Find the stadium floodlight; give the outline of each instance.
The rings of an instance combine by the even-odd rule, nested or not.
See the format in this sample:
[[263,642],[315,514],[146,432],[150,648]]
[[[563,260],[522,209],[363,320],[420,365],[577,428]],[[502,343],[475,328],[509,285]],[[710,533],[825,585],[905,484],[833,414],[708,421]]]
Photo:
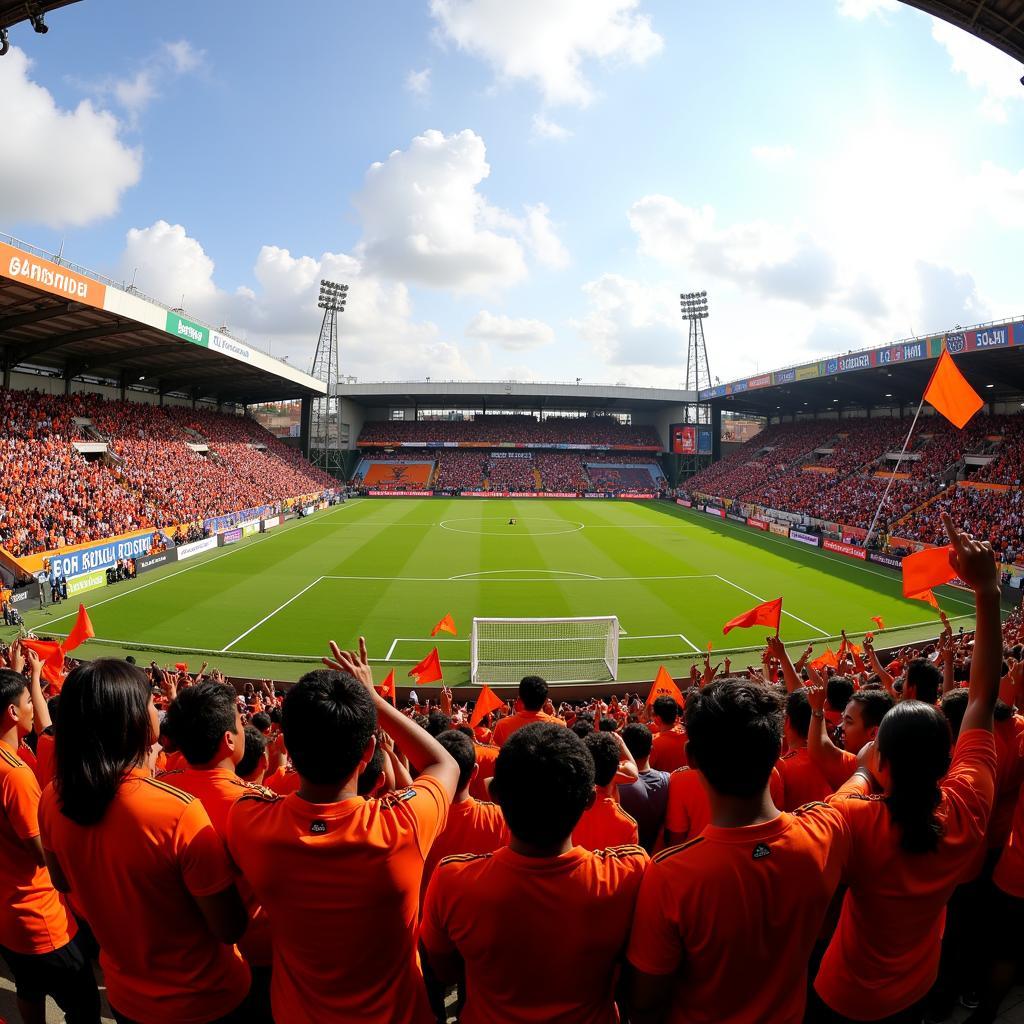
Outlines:
[[683,319],[691,321],[707,318],[709,314],[707,294],[706,289],[698,292],[680,293],[681,314]]
[[348,284],[342,284],[324,279],[321,279],[318,306],[322,309],[337,312],[344,312],[349,288]]

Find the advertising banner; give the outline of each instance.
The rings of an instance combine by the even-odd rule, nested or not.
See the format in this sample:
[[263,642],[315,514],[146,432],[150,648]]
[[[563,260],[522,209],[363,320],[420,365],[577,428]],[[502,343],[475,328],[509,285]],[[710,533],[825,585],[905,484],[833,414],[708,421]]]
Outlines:
[[85,548],[55,554],[50,557],[51,566],[57,575],[62,575],[69,579],[95,569],[104,569],[115,564],[119,560],[139,557],[149,550],[153,533],[148,531],[133,537],[121,538]]
[[676,504],[687,508],[693,508],[693,502],[687,499],[677,498],[676,500]]
[[796,368],[792,368],[784,370],[773,372],[773,380],[776,385],[791,383],[796,380]]
[[748,517],[746,520],[747,525],[763,531],[768,531],[770,525],[768,522],[755,517]]
[[492,458],[501,459],[517,459],[532,460],[532,452],[526,451],[521,452],[517,451],[497,451],[492,454]]
[[246,537],[259,533],[260,529],[260,525],[258,521],[255,522],[243,524],[241,528],[243,536]]
[[885,566],[893,569],[902,570],[902,560],[894,556],[877,552],[870,552],[867,557],[867,561]]
[[793,529],[790,529],[789,538],[794,541],[816,547],[820,546],[821,539],[817,536]]
[[210,331],[208,348],[215,350],[239,360],[249,362],[252,356],[251,350],[243,344],[231,338],[216,331]]
[[228,545],[237,543],[241,541],[243,537],[243,532],[241,528],[227,530],[220,534],[220,541],[222,545]]
[[367,492],[369,496],[382,497],[422,497],[428,492],[420,491],[375,490],[372,489]]
[[967,350],[985,350],[995,348],[1007,347],[1011,345],[1010,325],[1002,325],[968,333]]
[[702,510],[707,514],[724,519],[726,514],[723,508],[706,507]]
[[82,593],[106,585],[106,569],[100,569],[71,578],[67,578],[67,591],[69,599]]
[[274,516],[263,520],[263,527],[264,531],[280,526],[281,520],[279,516]]
[[713,433],[711,427],[707,426],[700,426],[697,431],[697,455],[709,455],[713,454]]
[[726,519],[741,523],[746,524],[748,518],[743,515],[730,512],[726,512],[725,517]]
[[654,499],[658,496],[654,493],[640,492],[635,493],[619,494],[616,497],[620,499],[629,500],[650,500]]
[[194,556],[213,549],[218,546],[218,538],[214,536],[184,545],[179,545],[177,549],[178,561],[185,560]]
[[844,539],[851,538],[863,541],[867,536],[867,531],[866,529],[846,524],[839,524],[840,531]]
[[168,310],[165,328],[167,333],[202,347],[209,347],[209,329]]
[[748,389],[756,389],[770,386],[772,382],[772,378],[770,373],[766,373],[748,379],[747,383]]
[[790,535],[790,528],[784,525],[776,523],[770,523],[769,526],[770,532],[778,536],[787,537]]
[[44,292],[91,306],[103,310],[106,286],[76,273],[67,268],[30,254],[0,241],[0,275],[20,283],[28,284]]
[[17,587],[12,590],[10,600],[10,604],[13,606],[34,600],[38,600],[39,594],[39,586],[38,581]]
[[823,545],[824,549],[836,552],[855,559],[866,560],[866,552],[864,548],[859,547],[830,539],[826,539]]
[[697,449],[697,432],[695,427],[681,424],[673,424],[670,428],[671,445],[670,449],[673,453],[683,455],[694,454]]
[[795,373],[795,379],[799,381],[817,378],[820,376],[819,367],[818,363],[808,365],[796,368]]
[[177,561],[178,555],[176,549],[169,549],[166,551],[151,555],[141,556],[136,561],[136,567],[137,573],[143,573]]
[[604,492],[588,492],[583,495],[584,498],[591,499],[605,499],[610,497],[610,495]]
[[300,514],[303,517],[307,517],[312,515],[316,511],[316,507],[312,505],[308,505],[302,507]]

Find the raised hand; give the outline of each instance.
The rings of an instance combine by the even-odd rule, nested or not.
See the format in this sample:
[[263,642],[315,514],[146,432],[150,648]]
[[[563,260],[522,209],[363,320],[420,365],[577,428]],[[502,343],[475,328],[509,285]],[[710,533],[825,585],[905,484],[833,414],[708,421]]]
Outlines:
[[323,657],[323,663],[329,668],[348,673],[362,683],[375,695],[372,673],[368,661],[365,637],[359,636],[359,651],[342,651],[335,641],[330,641],[329,645],[333,658]]
[[942,520],[953,549],[950,555],[950,564],[960,578],[977,592],[986,591],[998,592],[998,568],[992,547],[989,542],[975,540],[972,535],[958,529],[954,524],[948,513],[942,513]]
[[808,699],[812,712],[823,712],[826,700],[826,689],[823,685],[815,685],[807,686],[806,691]]

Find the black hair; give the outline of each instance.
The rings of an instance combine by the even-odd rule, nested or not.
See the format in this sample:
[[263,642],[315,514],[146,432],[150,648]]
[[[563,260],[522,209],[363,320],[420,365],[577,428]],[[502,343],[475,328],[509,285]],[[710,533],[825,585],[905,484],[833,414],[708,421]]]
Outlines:
[[456,762],[459,768],[459,776],[458,789],[462,790],[469,784],[476,761],[476,753],[472,741],[458,730],[448,730],[437,737],[439,743],[449,752]]
[[943,696],[940,708],[948,723],[954,743],[958,738],[969,698],[969,691],[965,688],[958,688]]
[[154,739],[150,714],[151,691],[149,679],[141,669],[119,659],[99,659],[79,666],[67,676],[62,688],[55,737],[55,784],[63,815],[80,825],[89,826],[101,821],[128,771],[143,764]]
[[531,675],[522,678],[519,685],[519,697],[526,710],[535,712],[541,710],[548,696],[549,689],[546,681],[539,676]]
[[350,675],[339,671],[320,669],[305,674],[289,692],[284,701],[282,723],[285,744],[294,766],[300,776],[316,784],[334,784],[342,782],[355,771],[377,727],[377,714],[373,699],[364,685]]
[[828,681],[826,685],[826,699],[831,709],[840,713],[844,710],[855,690],[853,681],[846,676],[834,675]]
[[856,703],[861,711],[861,715],[865,728],[878,727],[886,714],[896,704],[891,694],[883,688],[875,689],[862,688],[852,694],[848,702]]
[[[271,723],[280,725],[282,721],[282,712],[281,707],[275,706],[269,710],[269,715]],[[278,693],[278,696],[284,696],[284,693]]]
[[430,710],[428,717],[426,729],[429,734],[436,738],[451,728],[451,720],[450,716],[438,710]]
[[594,795],[594,762],[583,742],[569,730],[555,723],[533,723],[519,729],[508,738],[497,757],[490,790],[492,796],[500,805],[510,830],[521,841],[548,848],[569,837]]
[[270,716],[263,712],[258,712],[251,717],[251,725],[262,733],[266,732],[270,729],[272,722]]
[[238,711],[234,692],[220,683],[204,682],[181,690],[167,709],[164,728],[173,738],[188,763],[193,766],[207,764],[216,756],[225,732],[235,732]]
[[572,732],[578,737],[582,739],[594,731],[592,722],[583,717],[579,717],[570,727]]
[[368,764],[359,775],[357,781],[357,794],[365,798],[370,796],[373,792],[385,771],[385,755],[382,746],[378,744]]
[[602,732],[593,732],[585,737],[583,741],[594,762],[594,780],[596,785],[600,787],[609,785],[615,777],[620,760],[619,747],[611,736]]
[[680,713],[680,709],[675,699],[669,696],[662,696],[655,699],[653,706],[653,711],[656,717],[664,724],[668,726],[674,725]]
[[603,716],[597,724],[598,731],[608,733],[617,731],[618,725],[617,721],[613,718],[608,716]]
[[905,692],[912,688],[915,699],[927,704],[933,705],[937,703],[943,682],[943,672],[934,663],[922,658],[915,658],[908,665],[905,677]]
[[0,713],[6,712],[7,708],[19,700],[23,691],[27,689],[28,682],[25,676],[3,667],[0,671]]
[[653,746],[653,736],[649,728],[641,723],[632,723],[623,728],[621,735],[624,743],[635,760],[640,761],[649,757]]
[[802,738],[807,739],[811,720],[811,709],[806,688],[802,687],[789,693],[786,699],[786,717],[795,732]]
[[901,848],[910,853],[932,852],[937,849],[942,830],[935,813],[941,799],[940,782],[950,768],[952,744],[950,726],[942,712],[936,706],[917,700],[904,700],[894,706],[881,722],[876,741],[879,756],[888,768],[891,776],[891,792],[884,798],[891,817],[901,832]]
[[244,752],[242,757],[235,768],[236,776],[243,777],[253,774],[268,745],[267,737],[251,724],[244,727]]
[[456,726],[454,730],[467,736],[472,742],[476,743],[476,736],[472,727],[466,724]]
[[782,748],[782,700],[776,693],[767,688],[744,679],[726,678],[710,685],[687,700],[686,725],[690,760],[704,775],[709,784],[717,791],[725,795],[747,798],[763,793]]

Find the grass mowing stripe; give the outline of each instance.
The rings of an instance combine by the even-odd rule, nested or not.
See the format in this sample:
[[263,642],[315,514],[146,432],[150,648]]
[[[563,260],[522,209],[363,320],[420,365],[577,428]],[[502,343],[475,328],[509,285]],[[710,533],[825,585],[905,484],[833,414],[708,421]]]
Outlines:
[[273,611],[227,644],[220,650],[223,652],[229,651],[232,647],[270,619],[279,612],[296,600],[301,597],[325,578],[319,577],[303,588]]

